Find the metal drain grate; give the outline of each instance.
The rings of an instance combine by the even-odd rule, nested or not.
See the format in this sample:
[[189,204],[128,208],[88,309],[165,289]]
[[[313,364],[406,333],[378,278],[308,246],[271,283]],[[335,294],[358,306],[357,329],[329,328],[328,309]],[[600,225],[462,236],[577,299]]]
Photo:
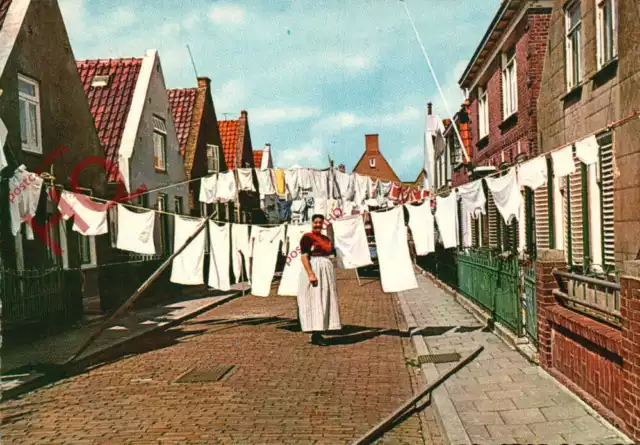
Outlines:
[[460,361],[461,357],[459,353],[444,353],[446,354],[422,355],[418,356],[418,360],[420,364],[427,363],[444,363],[455,362]]
[[191,369],[179,377],[175,382],[178,383],[205,383],[216,382],[220,380],[231,372],[231,371],[236,365],[215,364],[213,365],[197,366]]

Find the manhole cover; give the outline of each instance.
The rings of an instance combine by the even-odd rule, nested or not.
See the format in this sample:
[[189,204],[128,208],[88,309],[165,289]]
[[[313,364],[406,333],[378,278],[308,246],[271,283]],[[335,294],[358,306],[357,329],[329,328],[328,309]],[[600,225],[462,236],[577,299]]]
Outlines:
[[461,356],[457,353],[444,353],[446,354],[422,355],[418,356],[418,360],[420,364],[427,363],[443,363],[456,362],[460,360]]
[[198,366],[191,369],[185,373],[176,380],[176,383],[202,383],[215,382],[220,380],[228,374],[236,366],[234,365],[217,364],[219,365],[212,365]]

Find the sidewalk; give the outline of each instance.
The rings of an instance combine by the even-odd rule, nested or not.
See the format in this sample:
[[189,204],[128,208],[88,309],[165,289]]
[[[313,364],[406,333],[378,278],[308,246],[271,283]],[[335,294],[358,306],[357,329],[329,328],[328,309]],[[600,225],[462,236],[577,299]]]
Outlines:
[[[398,294],[401,307],[410,328],[414,328],[412,339],[418,355],[457,352],[464,357],[481,346],[485,348],[478,358],[447,381],[444,386],[435,391],[432,399],[443,433],[451,444],[472,443],[476,444],[507,443],[587,443],[615,444],[632,442],[609,424],[550,376],[501,341],[497,336],[483,329],[484,327],[448,294],[428,278],[418,274],[418,289]],[[455,363],[434,364],[422,364],[423,373],[428,381],[434,381]]]
[[[102,321],[84,325],[72,330],[48,337],[32,343],[13,347],[9,349],[2,347],[0,390],[3,399],[9,398],[29,390],[38,385],[38,381],[48,378],[41,372],[31,368],[38,365],[61,364],[68,360],[101,325]],[[109,327],[102,334],[77,360],[82,361],[92,358],[106,350],[153,332],[166,329],[192,317],[196,316],[241,294],[242,286],[237,284],[231,291],[220,295],[197,298],[184,297],[166,304],[137,310],[130,309]]]

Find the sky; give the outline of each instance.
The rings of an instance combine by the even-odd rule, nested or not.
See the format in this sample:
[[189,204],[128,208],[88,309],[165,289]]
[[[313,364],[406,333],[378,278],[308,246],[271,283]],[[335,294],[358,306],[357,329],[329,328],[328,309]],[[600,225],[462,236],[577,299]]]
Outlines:
[[[399,0],[262,0],[240,1],[188,0],[59,0],[76,59],[142,57],[148,49],[158,49],[167,88],[196,87],[196,76],[187,48],[189,44],[198,75],[210,77],[216,112],[219,120],[238,118],[241,110],[247,110],[253,148],[258,150],[271,143],[275,167],[288,167],[295,164],[305,167],[327,168],[328,155],[351,171],[364,151],[365,134],[379,134],[380,150],[403,181],[413,181],[420,172],[423,160],[423,131],[427,101],[434,102],[434,112],[444,118],[448,116],[403,6]],[[430,58],[450,109],[454,114],[465,97],[456,84],[498,8],[501,0],[405,0]]]

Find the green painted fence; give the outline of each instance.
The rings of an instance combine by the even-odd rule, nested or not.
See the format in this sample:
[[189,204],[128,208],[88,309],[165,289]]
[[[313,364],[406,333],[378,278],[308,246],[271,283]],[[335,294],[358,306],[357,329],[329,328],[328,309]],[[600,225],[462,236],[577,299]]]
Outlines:
[[522,267],[523,281],[523,296],[524,328],[528,338],[534,345],[538,345],[537,324],[536,286],[536,274],[534,266],[527,266]]
[[467,297],[491,313],[494,319],[510,328],[517,335],[522,335],[522,317],[520,291],[520,279],[518,261],[516,257],[502,258],[492,251],[480,249],[466,252],[462,251],[458,253],[457,263],[458,279],[458,289]]

